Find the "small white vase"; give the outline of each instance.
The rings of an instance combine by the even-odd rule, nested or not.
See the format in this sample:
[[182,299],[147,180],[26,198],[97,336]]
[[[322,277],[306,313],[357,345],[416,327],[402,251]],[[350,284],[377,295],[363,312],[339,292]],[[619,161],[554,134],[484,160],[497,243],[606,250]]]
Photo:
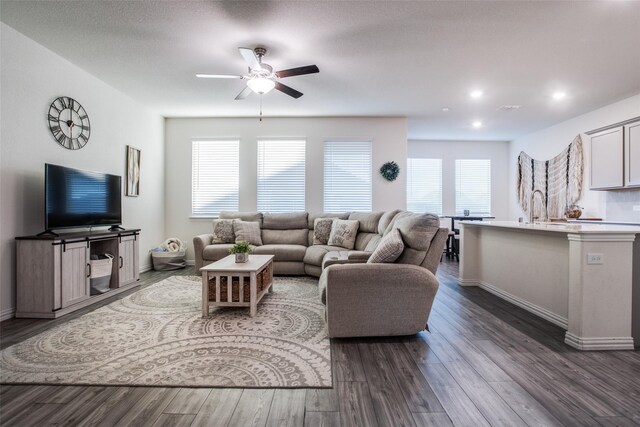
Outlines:
[[235,262],[238,263],[244,263],[248,261],[249,255],[248,253],[236,253],[235,256]]

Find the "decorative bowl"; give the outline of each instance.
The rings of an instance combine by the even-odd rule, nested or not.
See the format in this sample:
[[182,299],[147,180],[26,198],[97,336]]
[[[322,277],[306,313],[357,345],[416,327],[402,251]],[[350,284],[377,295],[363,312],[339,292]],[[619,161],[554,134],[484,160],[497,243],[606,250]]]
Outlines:
[[565,209],[565,216],[568,218],[573,219],[579,219],[582,213],[582,208],[579,206],[574,204],[569,206]]

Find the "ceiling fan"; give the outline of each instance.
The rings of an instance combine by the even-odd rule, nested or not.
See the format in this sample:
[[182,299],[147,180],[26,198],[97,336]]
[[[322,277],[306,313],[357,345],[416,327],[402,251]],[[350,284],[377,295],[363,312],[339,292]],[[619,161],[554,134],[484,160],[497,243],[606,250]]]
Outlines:
[[239,51],[241,55],[247,63],[249,68],[247,75],[211,74],[196,74],[197,77],[202,78],[242,79],[247,80],[247,86],[236,96],[235,100],[240,100],[245,99],[252,91],[261,95],[267,93],[274,88],[296,99],[304,94],[292,88],[277,81],[277,79],[307,74],[318,73],[320,69],[315,65],[311,65],[283,70],[274,72],[272,67],[268,64],[262,62],[262,58],[267,52],[266,48],[258,47],[254,49],[239,47]]

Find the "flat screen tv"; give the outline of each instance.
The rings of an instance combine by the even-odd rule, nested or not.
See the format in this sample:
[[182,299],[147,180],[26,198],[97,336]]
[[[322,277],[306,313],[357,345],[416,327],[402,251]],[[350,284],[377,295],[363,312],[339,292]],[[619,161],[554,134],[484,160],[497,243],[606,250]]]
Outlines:
[[45,164],[45,230],[68,228],[112,225],[116,226],[122,223],[121,206],[121,176],[81,170],[50,164]]

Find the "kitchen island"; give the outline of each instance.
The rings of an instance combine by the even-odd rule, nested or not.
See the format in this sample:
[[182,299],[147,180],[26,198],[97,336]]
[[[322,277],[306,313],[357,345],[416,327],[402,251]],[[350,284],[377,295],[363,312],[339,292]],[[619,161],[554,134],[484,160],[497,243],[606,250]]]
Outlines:
[[569,345],[582,350],[625,350],[634,348],[634,337],[640,345],[640,245],[636,240],[636,234],[640,234],[640,227],[615,225],[548,223],[533,224],[505,221],[477,222],[461,222],[461,254],[459,283],[464,286],[478,286],[527,310],[567,330],[564,341]]

